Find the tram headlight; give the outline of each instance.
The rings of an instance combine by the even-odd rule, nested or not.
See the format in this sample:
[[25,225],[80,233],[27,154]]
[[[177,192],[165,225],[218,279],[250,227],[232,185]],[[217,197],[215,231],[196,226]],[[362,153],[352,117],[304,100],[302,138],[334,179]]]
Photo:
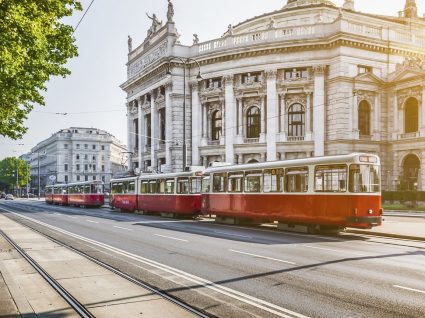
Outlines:
[[368,214],[371,214],[369,215],[373,214],[373,210],[372,209],[368,209]]

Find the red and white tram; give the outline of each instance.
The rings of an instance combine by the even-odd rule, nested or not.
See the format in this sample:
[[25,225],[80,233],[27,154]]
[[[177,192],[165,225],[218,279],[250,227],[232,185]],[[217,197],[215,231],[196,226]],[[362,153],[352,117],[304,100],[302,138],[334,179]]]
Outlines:
[[67,184],[66,186],[68,194],[68,204],[77,206],[86,207],[101,207],[104,203],[104,185],[102,181],[98,181],[90,181],[75,183]]
[[45,200],[47,204],[72,205],[86,207],[99,207],[104,205],[104,185],[102,181],[86,181],[88,182],[83,182],[67,184],[61,184],[46,186],[45,191]]
[[365,228],[381,225],[383,211],[381,207],[380,178],[380,161],[377,156],[368,154],[352,154],[336,156],[311,158],[253,164],[213,167],[206,170],[202,180],[202,214],[215,214],[217,219],[224,221],[255,223],[278,221],[281,228],[286,229],[304,228],[311,233],[320,230],[338,230],[346,227]]
[[137,177],[111,180],[111,186],[112,192],[110,200],[111,207],[129,211],[141,211],[147,213],[156,213],[167,216],[191,216],[200,214],[201,206],[201,176],[202,172],[198,171],[180,173],[160,174],[144,175]]

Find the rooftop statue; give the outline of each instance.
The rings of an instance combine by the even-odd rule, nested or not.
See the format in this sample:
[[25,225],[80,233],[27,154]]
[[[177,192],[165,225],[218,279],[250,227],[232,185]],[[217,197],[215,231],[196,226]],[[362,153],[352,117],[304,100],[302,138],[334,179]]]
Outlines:
[[151,20],[152,20],[152,24],[149,30],[148,31],[148,37],[149,37],[156,33],[158,30],[162,25],[162,21],[161,21],[157,18],[156,14],[153,14],[151,18],[148,13],[146,13],[147,17]]
[[168,0],[168,4],[167,19],[168,22],[173,22],[174,12],[174,7],[172,2],[170,1],[172,0]]
[[132,37],[131,39],[130,35],[128,35],[128,48],[129,54],[132,50]]

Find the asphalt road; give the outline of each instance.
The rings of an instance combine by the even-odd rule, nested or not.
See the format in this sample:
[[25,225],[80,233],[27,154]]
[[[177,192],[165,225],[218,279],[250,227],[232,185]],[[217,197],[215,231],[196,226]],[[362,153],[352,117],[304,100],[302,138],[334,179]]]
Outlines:
[[425,244],[419,242],[346,234],[335,236],[325,236],[290,233],[264,229],[219,225],[208,221],[176,220],[99,210],[51,206],[38,202],[15,201],[10,203],[2,201],[0,207],[14,212],[7,215],[110,264],[214,316],[223,317],[425,317]]

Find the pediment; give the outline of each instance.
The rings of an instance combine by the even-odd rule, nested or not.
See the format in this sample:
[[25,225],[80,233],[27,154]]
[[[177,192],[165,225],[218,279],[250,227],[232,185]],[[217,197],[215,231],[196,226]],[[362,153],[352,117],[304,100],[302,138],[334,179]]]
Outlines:
[[389,75],[389,79],[391,82],[395,82],[409,80],[413,80],[418,78],[419,77],[425,77],[425,70],[414,68],[404,68],[406,69],[399,70]]
[[362,82],[380,85],[384,83],[384,81],[372,73],[363,73],[358,75],[353,79],[357,82]]

